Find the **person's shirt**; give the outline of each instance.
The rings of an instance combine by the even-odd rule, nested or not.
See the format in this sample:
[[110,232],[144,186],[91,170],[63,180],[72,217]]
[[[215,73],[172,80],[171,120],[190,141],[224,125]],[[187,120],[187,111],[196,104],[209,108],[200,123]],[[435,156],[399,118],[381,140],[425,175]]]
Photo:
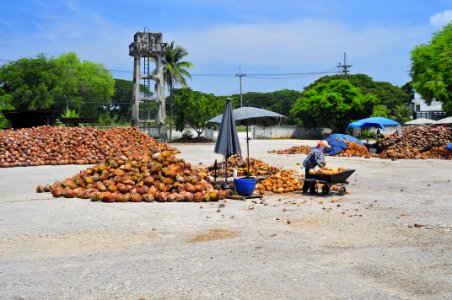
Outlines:
[[305,159],[303,163],[303,167],[307,169],[311,169],[317,166],[319,166],[320,167],[324,165],[324,155],[321,149],[317,147],[314,147]]

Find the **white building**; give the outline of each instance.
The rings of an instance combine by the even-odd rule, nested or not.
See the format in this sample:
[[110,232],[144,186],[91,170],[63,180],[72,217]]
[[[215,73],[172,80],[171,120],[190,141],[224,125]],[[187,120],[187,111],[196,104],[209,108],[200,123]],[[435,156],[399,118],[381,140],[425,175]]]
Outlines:
[[426,118],[436,120],[446,117],[446,113],[442,110],[442,106],[440,101],[433,100],[430,105],[426,103],[425,102],[424,100],[419,94],[415,93],[414,100],[413,99],[414,108],[414,112],[413,117],[418,118]]

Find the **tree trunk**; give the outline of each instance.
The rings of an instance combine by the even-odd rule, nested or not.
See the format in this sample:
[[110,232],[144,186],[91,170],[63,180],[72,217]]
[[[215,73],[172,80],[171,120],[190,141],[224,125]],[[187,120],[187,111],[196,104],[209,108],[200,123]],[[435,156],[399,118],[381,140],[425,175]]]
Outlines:
[[172,136],[173,120],[173,111],[174,93],[174,89],[172,85],[170,88],[170,122],[169,140],[171,141],[172,140]]
[[204,129],[199,130],[195,128],[194,128],[198,136],[196,137],[199,139],[204,130]]

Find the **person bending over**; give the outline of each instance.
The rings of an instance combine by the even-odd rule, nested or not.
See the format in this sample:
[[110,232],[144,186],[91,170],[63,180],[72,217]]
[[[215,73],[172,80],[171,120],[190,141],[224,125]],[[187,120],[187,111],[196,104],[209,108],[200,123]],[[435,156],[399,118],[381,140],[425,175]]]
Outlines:
[[305,179],[303,185],[303,193],[307,193],[309,189],[311,194],[315,194],[315,186],[314,182],[305,180],[312,177],[308,170],[314,169],[316,166],[321,167],[325,167],[326,165],[325,157],[323,153],[325,148],[331,148],[326,140],[321,140],[323,141],[318,142],[317,146],[312,148],[311,152],[306,157],[302,164],[305,169]]

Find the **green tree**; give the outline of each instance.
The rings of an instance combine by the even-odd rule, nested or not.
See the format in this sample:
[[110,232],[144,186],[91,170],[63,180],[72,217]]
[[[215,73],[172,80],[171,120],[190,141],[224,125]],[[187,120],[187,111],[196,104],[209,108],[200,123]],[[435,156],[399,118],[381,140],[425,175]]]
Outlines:
[[176,115],[175,120],[176,130],[182,131],[187,126],[189,126],[195,130],[199,138],[207,125],[207,121],[213,117],[221,113],[225,103],[225,97],[219,97],[212,94],[207,94],[187,88],[183,88],[174,91],[174,108]]
[[416,92],[420,94],[425,101],[429,104],[434,100],[441,102],[443,110],[451,114],[452,112],[452,21],[440,31],[435,33],[429,43],[418,45],[411,51],[411,67],[410,74],[412,78],[412,85]]
[[389,118],[391,112],[386,106],[381,104],[376,104],[378,105],[374,105],[373,107],[371,116],[379,116],[387,118]]
[[23,58],[0,67],[0,84],[2,91],[0,95],[0,103],[8,103],[12,109],[23,110],[57,109],[61,112],[65,109],[75,110],[83,116],[94,116],[106,105],[110,102],[110,98],[113,93],[113,79],[110,73],[101,65],[87,61],[81,62],[75,53],[71,52],[48,60],[43,53],[34,58]]
[[54,62],[47,59],[43,53],[34,58],[22,58],[16,61],[11,62],[0,67],[0,85],[2,89],[2,95],[0,95],[0,101],[3,106],[8,105],[9,109],[24,110],[48,109],[54,106],[59,96],[60,92],[58,88],[58,76],[56,73],[56,68]]
[[[248,106],[260,108],[265,109],[276,112],[289,117],[290,115],[290,110],[294,104],[297,99],[301,96],[301,92],[299,91],[285,89],[268,93],[253,92],[249,92],[242,95],[243,99],[243,106]],[[240,94],[235,94],[231,96],[234,107],[239,107],[240,101]]]
[[[403,89],[399,87],[395,86],[390,83],[386,82],[374,81],[370,76],[363,74],[352,74],[347,76],[347,79],[351,84],[359,89],[363,95],[370,94],[374,95],[378,100],[378,104],[384,105],[391,110],[400,104],[404,103],[408,104],[413,100],[412,96]],[[320,83],[326,83],[332,80],[340,80],[344,79],[343,75],[339,75],[324,76],[320,78],[310,85],[305,88],[305,90],[310,88]]]
[[61,94],[58,104],[58,108],[63,106],[67,109],[74,109],[83,116],[98,116],[105,106],[109,105],[114,91],[114,80],[110,72],[103,67],[103,65],[94,63],[89,61],[80,61],[75,52],[70,52],[53,59],[57,67],[59,78],[65,78],[59,81],[58,89],[59,87]]
[[116,114],[121,119],[130,121],[131,117],[131,107],[133,96],[133,81],[120,79],[114,79],[115,81],[114,88],[114,92],[111,98],[111,102],[110,111]]
[[326,83],[321,83],[306,90],[291,109],[291,116],[295,119],[298,124],[307,128],[315,128],[326,127],[331,128],[340,132],[344,132],[348,124],[354,120],[369,116],[371,114],[373,106],[377,101],[376,97],[370,94],[362,95],[359,89],[355,87],[347,80],[333,80]]
[[[111,102],[109,106],[105,106],[103,111],[104,113],[108,112],[114,115],[118,115],[118,119],[127,122],[131,122],[131,110],[133,95],[133,81],[120,79],[114,79],[114,92],[111,98]],[[140,84],[140,91],[152,96],[152,93],[147,86]],[[147,115],[148,106],[140,104],[140,115]],[[151,102],[150,106],[155,110],[156,104]]]
[[401,85],[401,89],[407,93],[410,97],[405,100],[404,103],[406,105],[410,107],[413,107],[413,101],[415,96],[415,92],[412,86],[411,80],[410,82],[408,82],[402,86]]
[[2,113],[3,112],[1,111],[14,109],[14,107],[12,104],[12,99],[11,95],[7,96],[5,96],[5,93],[0,84],[0,128],[7,128],[9,127],[9,123]]
[[187,70],[193,66],[192,62],[184,61],[182,60],[189,54],[187,50],[180,46],[175,45],[174,41],[167,45],[165,53],[163,57],[164,79],[167,85],[168,90],[170,94],[169,96],[170,102],[169,104],[170,108],[170,140],[172,136],[173,111],[174,95],[174,91],[175,87],[179,85],[186,88],[187,84],[186,79],[191,78],[191,74]]

